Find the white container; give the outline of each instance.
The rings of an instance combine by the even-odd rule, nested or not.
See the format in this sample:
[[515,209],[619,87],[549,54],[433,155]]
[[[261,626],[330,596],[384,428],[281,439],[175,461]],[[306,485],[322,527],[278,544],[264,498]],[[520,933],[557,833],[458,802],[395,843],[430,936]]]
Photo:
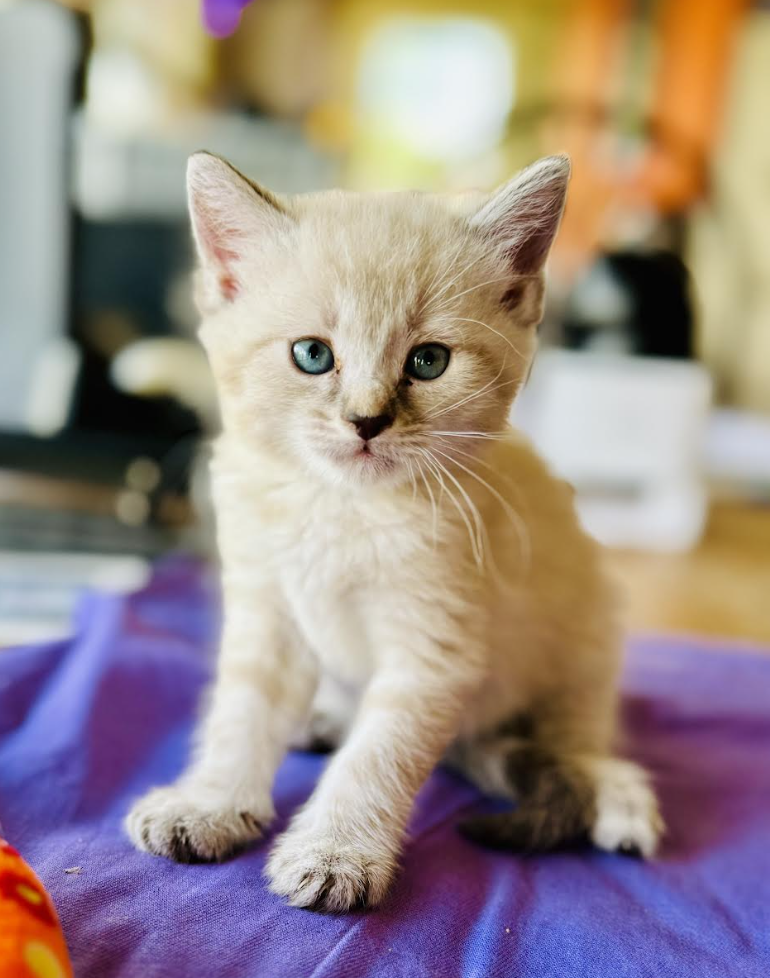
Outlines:
[[566,351],[545,351],[538,357],[528,385],[514,408],[512,422],[527,433],[558,474],[575,485],[578,510],[587,529],[607,545],[666,551],[682,551],[696,544],[705,526],[707,499],[702,470],[703,448],[711,398],[711,379],[702,366],[693,362]]
[[68,145],[73,83],[80,56],[80,42],[73,13],[45,0],[26,0],[0,7],[0,429],[52,433],[66,420],[77,371],[76,355],[66,339],[70,266],[69,229]]

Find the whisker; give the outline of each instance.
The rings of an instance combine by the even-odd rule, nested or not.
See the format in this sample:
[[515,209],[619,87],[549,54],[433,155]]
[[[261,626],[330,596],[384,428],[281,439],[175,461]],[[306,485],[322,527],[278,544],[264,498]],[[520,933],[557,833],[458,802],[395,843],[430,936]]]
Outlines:
[[515,346],[511,340],[498,330],[486,323],[480,320],[463,317],[451,317],[449,321],[455,321],[472,323],[483,326],[499,337],[520,357],[524,358],[524,354]]
[[[457,401],[446,410],[450,410],[460,406],[477,393],[483,392],[497,381],[505,369],[505,360],[503,362],[498,373],[478,391],[472,393]],[[435,410],[427,415],[423,420],[427,421],[434,417],[438,416],[442,409],[446,407],[446,403],[440,403]]]
[[[517,501],[523,503],[526,510],[526,501],[520,488],[510,477],[504,475],[496,468],[487,461],[470,452],[464,451],[451,444],[443,446],[451,453],[459,454],[484,467],[496,476],[504,481],[510,490],[516,497]],[[439,440],[443,442],[445,437],[439,436]]]
[[417,486],[412,466],[411,459],[405,457],[405,461],[409,477],[412,488],[412,497],[413,502],[416,496]]
[[462,494],[473,515],[477,530],[477,540],[483,563],[486,565],[487,572],[491,573],[500,586],[504,588],[506,584],[505,578],[501,573],[494,557],[492,542],[483,519],[477,507],[473,502],[465,489],[439,461],[432,456],[436,463],[453,482]]
[[[502,476],[495,467],[485,460],[470,452],[464,451],[453,445],[446,445],[447,451],[462,455],[483,466],[496,475],[502,477],[507,484],[508,482],[515,491],[516,487],[510,478],[506,476]],[[439,440],[444,442],[444,437],[439,435]]]
[[489,285],[504,281],[508,281],[510,276],[504,275],[479,283],[451,296],[446,298],[439,308],[440,309],[446,308],[452,302],[476,290]]
[[436,297],[436,293],[432,290],[438,290],[446,281],[449,276],[456,266],[457,260],[464,249],[464,243],[461,241],[457,243],[449,261],[444,265],[439,265],[436,270],[430,282],[426,288],[427,298],[423,304],[423,308],[427,309]]
[[438,454],[452,462],[483,486],[498,500],[517,531],[523,564],[528,568],[531,562],[531,544],[527,530],[521,516],[507,500],[492,486],[480,476],[462,463],[439,449],[434,449]]
[[438,512],[435,497],[429,481],[426,476],[423,469],[417,460],[417,470],[424,484],[430,499],[432,516],[432,530],[433,548],[436,549],[437,543]]
[[[428,287],[428,293],[433,288],[438,277],[437,292],[429,297],[423,306],[427,310],[434,303],[443,296],[448,289],[452,285],[484,257],[491,257],[487,254],[482,254],[463,269],[450,281],[446,282],[446,276],[454,267],[457,258],[462,249],[462,245],[454,253],[442,278],[435,273]],[[469,287],[461,292],[445,297],[436,311],[447,308],[452,302],[470,293],[486,286],[510,280],[510,275],[501,275]],[[516,281],[538,278],[539,274],[530,274],[526,275],[520,275],[516,276]]]
[[509,436],[509,432],[488,432],[466,431],[432,431],[431,434],[447,437],[496,440],[506,440]]
[[[489,257],[486,253],[482,253],[466,265],[449,281],[442,285],[440,289],[429,299],[428,307],[444,296],[447,290],[453,285],[465,274],[481,260]],[[453,300],[451,298],[446,300],[439,308],[442,308],[449,302]]]
[[[483,522],[476,506],[463,486],[435,456],[432,451],[426,450],[431,458],[434,462],[452,482],[456,487],[464,500],[473,519],[476,528],[475,543],[478,556],[477,563],[480,569],[483,565],[484,560],[483,531]],[[468,523],[469,533],[471,533],[470,524]]]
[[478,547],[478,543],[469,519],[466,513],[453,493],[445,483],[442,473],[445,474],[457,484],[457,480],[453,478],[445,467],[426,449],[422,449],[421,452],[424,456],[427,464],[442,486],[442,490],[446,491],[447,495],[457,510],[466,527],[474,560],[480,570],[483,565],[483,556]]
[[513,378],[489,389],[483,388],[479,391],[467,397],[457,404],[448,407],[440,411],[431,414],[424,420],[431,420],[435,418],[440,417],[456,408],[464,405],[483,395],[490,395],[496,391],[504,387],[514,383],[518,383],[519,378]]

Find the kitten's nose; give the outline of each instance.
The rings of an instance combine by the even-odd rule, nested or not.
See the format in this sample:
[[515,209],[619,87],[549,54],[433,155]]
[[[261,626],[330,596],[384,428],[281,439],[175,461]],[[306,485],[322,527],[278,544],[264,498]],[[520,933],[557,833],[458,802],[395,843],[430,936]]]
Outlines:
[[353,425],[354,425],[359,435],[364,441],[368,441],[374,438],[387,428],[393,424],[394,419],[392,415],[386,414],[370,417],[351,414],[346,419]]

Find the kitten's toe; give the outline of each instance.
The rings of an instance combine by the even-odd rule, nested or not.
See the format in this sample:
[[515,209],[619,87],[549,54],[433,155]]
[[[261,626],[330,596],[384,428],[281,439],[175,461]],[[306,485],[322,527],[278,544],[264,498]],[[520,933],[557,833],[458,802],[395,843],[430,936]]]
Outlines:
[[658,808],[657,799],[643,770],[630,762],[612,759],[603,762],[596,793],[596,816],[591,832],[591,839],[596,846],[604,850],[649,858],[655,853],[664,830],[664,824]]
[[372,907],[380,903],[388,888],[395,866],[395,860],[382,853],[367,853],[360,844],[345,842],[339,838],[294,831],[290,829],[277,842],[268,860],[265,871],[272,892],[286,898],[291,905],[323,912],[342,913],[357,907]]
[[135,804],[126,818],[125,827],[131,839],[139,849],[183,863],[214,862],[224,860],[263,834],[264,829],[270,820],[271,812],[261,815],[253,811],[204,801],[196,799],[194,791],[176,786],[170,786],[153,790]]

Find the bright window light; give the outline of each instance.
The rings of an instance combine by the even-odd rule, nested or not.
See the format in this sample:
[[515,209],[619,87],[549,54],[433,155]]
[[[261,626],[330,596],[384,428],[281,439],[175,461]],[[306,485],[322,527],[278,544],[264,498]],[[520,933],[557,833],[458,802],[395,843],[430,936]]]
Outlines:
[[426,160],[458,162],[474,157],[498,145],[514,100],[514,53],[508,40],[492,23],[470,18],[407,17],[390,18],[373,33],[364,51],[359,79],[358,104],[361,125],[369,131],[377,127],[381,138],[388,138]]

